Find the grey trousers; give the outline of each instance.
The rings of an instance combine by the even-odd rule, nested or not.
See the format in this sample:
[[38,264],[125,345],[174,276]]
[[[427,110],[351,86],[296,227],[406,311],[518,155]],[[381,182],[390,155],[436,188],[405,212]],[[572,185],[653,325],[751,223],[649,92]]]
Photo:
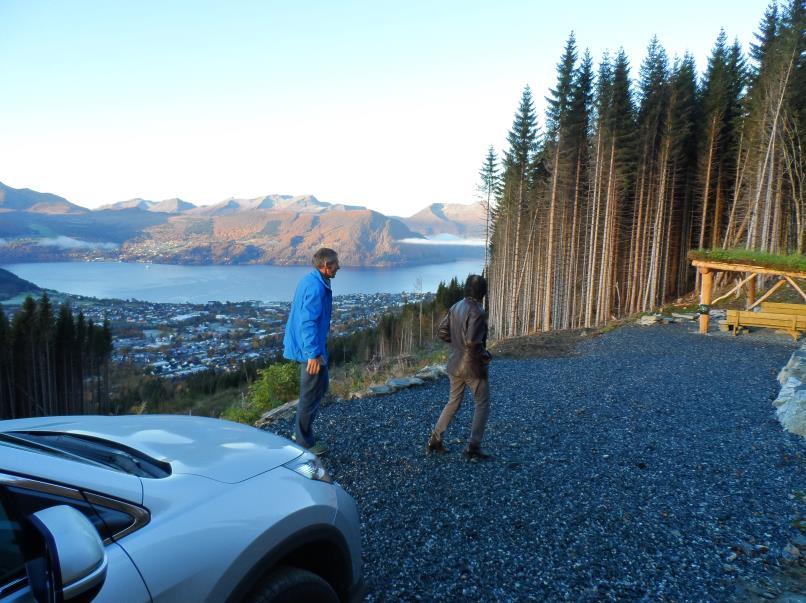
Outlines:
[[307,363],[300,363],[300,395],[297,407],[295,422],[295,434],[297,443],[304,447],[309,448],[314,445],[315,441],[312,427],[320,406],[321,401],[328,388],[329,380],[327,365],[322,365],[319,372],[315,375],[308,375],[307,370]]
[[450,389],[449,400],[442,412],[437,422],[434,432],[440,439],[453,419],[461,404],[464,396],[465,388],[469,388],[473,395],[475,405],[470,436],[468,440],[468,446],[478,447],[483,437],[488,418],[490,402],[488,379],[467,379],[450,375]]

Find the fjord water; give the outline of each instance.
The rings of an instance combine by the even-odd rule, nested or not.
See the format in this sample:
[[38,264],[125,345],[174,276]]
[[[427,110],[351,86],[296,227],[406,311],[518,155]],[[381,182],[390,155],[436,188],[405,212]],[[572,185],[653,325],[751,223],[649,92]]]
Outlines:
[[[112,262],[46,262],[9,264],[1,267],[43,288],[78,295],[101,298],[131,299],[162,303],[204,303],[208,301],[291,301],[298,280],[312,268],[303,266],[243,265],[192,266]],[[417,279],[421,279],[423,291],[435,291],[440,281],[446,282],[457,276],[461,282],[471,273],[481,273],[483,260],[465,260],[447,263],[382,269],[366,268],[342,268],[333,282],[333,295],[360,293],[395,293],[417,291]]]

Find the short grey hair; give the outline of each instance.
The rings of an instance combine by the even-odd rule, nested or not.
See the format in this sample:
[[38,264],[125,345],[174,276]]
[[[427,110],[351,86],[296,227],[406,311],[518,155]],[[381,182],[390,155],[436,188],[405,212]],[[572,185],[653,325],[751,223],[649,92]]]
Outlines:
[[323,247],[316,251],[312,259],[313,265],[317,268],[321,268],[338,260],[338,255],[336,251],[332,249]]

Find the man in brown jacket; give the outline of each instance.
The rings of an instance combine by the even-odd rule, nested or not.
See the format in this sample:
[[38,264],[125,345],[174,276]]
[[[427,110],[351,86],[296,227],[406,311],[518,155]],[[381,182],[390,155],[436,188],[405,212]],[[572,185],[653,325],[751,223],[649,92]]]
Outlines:
[[480,275],[470,275],[465,284],[465,298],[453,305],[439,326],[438,336],[452,346],[447,366],[450,382],[449,400],[442,412],[427,444],[427,453],[444,453],[448,451],[443,443],[443,435],[460,407],[466,387],[472,392],[475,404],[471,432],[464,455],[471,460],[483,460],[490,457],[481,450],[481,443],[489,413],[488,366],[492,357],[486,347],[488,329],[487,316],[481,303],[487,291],[487,281]]

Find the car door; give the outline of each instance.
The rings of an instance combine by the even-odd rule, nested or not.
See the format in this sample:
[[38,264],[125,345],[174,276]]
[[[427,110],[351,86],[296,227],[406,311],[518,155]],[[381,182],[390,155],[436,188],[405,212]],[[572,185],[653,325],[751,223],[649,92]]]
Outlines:
[[0,601],[11,603],[34,602],[28,583],[25,567],[25,559],[21,547],[21,537],[18,524],[13,520],[1,496],[0,498]]
[[0,585],[0,603],[34,600],[30,598],[19,598],[14,593],[28,593],[27,578],[18,565],[20,557],[19,540],[13,529],[24,517],[51,506],[68,505],[83,513],[97,529],[106,547],[108,563],[107,577],[101,590],[94,601],[100,603],[118,603],[123,600],[132,603],[151,603],[149,592],[139,572],[123,549],[114,539],[124,536],[138,526],[138,522],[148,521],[134,507],[102,496],[85,493],[64,485],[0,473],[0,490],[5,503],[7,527],[2,535],[4,548],[0,553],[0,562],[5,565],[5,583],[9,598],[5,598]]

